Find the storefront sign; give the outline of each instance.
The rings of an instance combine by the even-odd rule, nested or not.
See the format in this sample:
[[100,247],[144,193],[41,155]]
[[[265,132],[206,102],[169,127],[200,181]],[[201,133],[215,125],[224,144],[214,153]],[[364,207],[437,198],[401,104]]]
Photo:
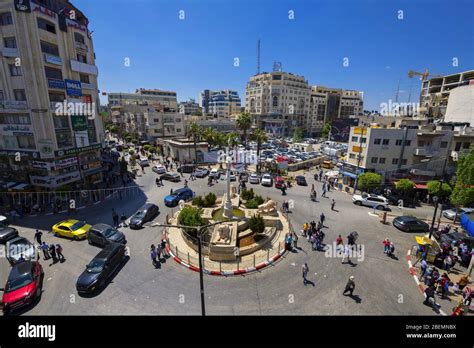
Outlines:
[[48,79],[48,88],[57,89],[65,89],[66,87],[66,85],[64,81],[62,80],[52,79]]
[[82,96],[82,92],[81,83],[80,81],[74,80],[65,79],[66,89],[67,94],[71,96],[75,96],[79,97]]
[[78,23],[77,22],[67,18],[66,20],[68,27],[71,27],[75,29],[80,30],[84,32],[87,32],[87,27]]
[[56,18],[56,14],[52,11],[48,9],[34,3],[33,3],[31,7],[32,10],[36,12],[40,12],[41,13],[52,18]]
[[55,156],[59,157],[76,154],[88,151],[100,149],[102,148],[102,144],[95,144],[87,146],[76,148],[72,148],[63,150],[55,151]]
[[47,162],[31,161],[31,165],[33,168],[42,169],[50,170],[51,168],[51,163]]
[[26,151],[10,150],[1,150],[0,153],[0,155],[6,155],[10,157],[16,157],[18,153],[23,158],[38,158],[40,157],[39,152],[35,152],[31,151],[31,152]]
[[45,62],[52,64],[58,65],[62,65],[62,59],[60,57],[44,53],[44,56]]
[[87,118],[86,116],[73,115],[71,118],[72,126],[74,131],[87,131]]
[[30,0],[15,0],[14,3],[14,4],[16,11],[23,12],[27,12],[27,13],[31,12],[31,9]]
[[75,165],[79,164],[78,163],[77,157],[73,157],[69,158],[60,160],[55,160],[54,163],[54,169],[57,170],[69,167]]

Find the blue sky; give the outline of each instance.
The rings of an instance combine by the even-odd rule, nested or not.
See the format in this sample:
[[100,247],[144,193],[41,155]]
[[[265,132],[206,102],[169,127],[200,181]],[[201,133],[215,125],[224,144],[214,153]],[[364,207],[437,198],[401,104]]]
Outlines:
[[[256,42],[261,39],[261,71],[271,71],[274,61],[282,62],[283,70],[305,76],[310,84],[364,91],[365,109],[379,109],[380,103],[395,99],[395,92],[400,79],[399,101],[407,101],[410,89],[412,90],[411,102],[418,101],[420,82],[418,78],[410,79],[406,75],[409,69],[422,71],[427,67],[432,74],[445,74],[474,69],[474,1],[467,0],[226,0],[71,0],[89,18],[99,70],[99,89],[106,92],[132,92],[139,87],[173,90],[177,92],[179,101],[197,97],[202,89],[236,89],[244,102],[245,84],[256,71]],[[184,10],[185,20],[179,20],[179,10]],[[234,67],[234,57],[239,57],[240,67]],[[294,20],[288,19],[289,10],[294,11]],[[131,67],[126,67],[123,60],[130,58]],[[349,67],[343,67],[343,60],[349,58]],[[399,10],[403,11],[403,20],[398,20]],[[453,66],[453,58],[458,58],[458,67]]]

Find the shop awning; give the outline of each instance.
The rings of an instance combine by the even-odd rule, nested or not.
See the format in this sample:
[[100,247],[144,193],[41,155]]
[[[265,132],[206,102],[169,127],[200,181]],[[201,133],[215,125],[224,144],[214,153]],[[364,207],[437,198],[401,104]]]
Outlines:
[[427,189],[427,185],[425,184],[415,184],[415,188],[418,189]]
[[357,175],[352,173],[343,171],[342,174],[344,176],[348,176],[354,179],[358,178],[357,177]]
[[474,214],[462,214],[460,218],[460,220],[461,226],[465,229],[468,234],[474,237]]

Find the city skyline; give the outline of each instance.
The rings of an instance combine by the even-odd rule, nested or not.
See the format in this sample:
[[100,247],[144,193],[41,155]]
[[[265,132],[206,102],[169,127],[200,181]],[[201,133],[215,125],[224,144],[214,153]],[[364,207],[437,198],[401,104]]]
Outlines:
[[[474,11],[474,4],[462,0],[457,2],[458,6],[451,6],[439,1],[423,2],[426,6],[405,1],[380,4],[369,1],[356,3],[345,1],[302,1],[291,4],[265,1],[255,4],[246,0],[236,4],[211,2],[204,8],[190,1],[174,2],[140,1],[148,6],[146,11],[138,11],[125,1],[115,1],[112,8],[109,0],[93,4],[84,0],[74,0],[74,4],[84,9],[91,23],[98,66],[100,70],[99,85],[101,92],[132,92],[139,88],[153,88],[176,91],[179,101],[197,98],[202,90],[234,89],[244,100],[246,84],[257,68],[257,39],[261,40],[261,71],[271,72],[274,61],[282,62],[283,71],[304,76],[309,84],[364,91],[364,102],[366,110],[380,110],[380,104],[396,99],[396,91],[399,87],[399,101],[418,102],[420,90],[419,78],[409,79],[408,70],[423,71],[427,68],[430,73],[444,75],[472,69],[469,63],[474,60],[473,50],[466,48],[473,31],[468,18],[461,14]],[[442,17],[445,26],[452,27],[456,35],[425,23]],[[129,23],[119,27],[111,24],[107,17],[113,19],[113,23]],[[234,58],[239,58],[239,67],[234,67]],[[106,96],[101,96],[102,103],[106,103]],[[130,67],[124,66],[129,57]],[[444,44],[438,53],[439,42]],[[452,66],[455,59],[458,66]]]

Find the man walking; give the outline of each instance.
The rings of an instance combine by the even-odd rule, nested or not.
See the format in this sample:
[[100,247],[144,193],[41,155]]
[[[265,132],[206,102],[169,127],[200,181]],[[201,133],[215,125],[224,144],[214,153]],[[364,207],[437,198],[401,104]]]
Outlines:
[[321,227],[324,227],[325,216],[324,213],[321,213],[320,218]]
[[60,244],[56,244],[56,253],[58,258],[60,262],[63,261],[65,261],[65,258],[63,254],[62,253],[63,250],[61,245]]
[[157,260],[157,252],[154,244],[152,244],[151,247],[150,255],[152,262],[153,266],[156,268],[158,267],[159,263]]
[[331,210],[334,211],[335,209],[334,210],[335,206],[335,201],[336,200],[332,199],[331,204]]
[[44,240],[41,245],[41,250],[43,251],[44,259],[45,260],[47,260],[51,257],[49,253],[49,246]]
[[117,227],[118,226],[119,218],[118,214],[116,213],[114,209],[112,209],[112,215],[114,227]]
[[351,297],[353,294],[353,292],[355,288],[354,276],[350,276],[345,288],[343,295],[345,296],[347,292],[349,292]]
[[431,285],[425,289],[425,293],[426,297],[423,303],[423,304],[427,305],[431,304],[430,303],[429,299],[432,298],[433,300],[433,304],[436,304],[435,295],[435,290],[434,286]]
[[309,267],[308,267],[307,263],[304,263],[302,266],[302,270],[303,284],[306,286],[308,282],[307,277],[309,271]]
[[54,244],[51,244],[49,247],[49,251],[51,255],[53,262],[54,263],[56,263],[57,262],[56,249]]
[[34,237],[37,242],[41,247],[42,244],[42,232],[40,230],[36,229],[35,235]]
[[348,245],[345,245],[344,248],[342,262],[341,262],[342,264],[346,263],[346,258],[348,263],[351,263],[350,256],[350,249]]
[[421,266],[421,273],[419,279],[420,281],[426,273],[428,266],[428,265],[425,259],[422,259],[420,266]]

